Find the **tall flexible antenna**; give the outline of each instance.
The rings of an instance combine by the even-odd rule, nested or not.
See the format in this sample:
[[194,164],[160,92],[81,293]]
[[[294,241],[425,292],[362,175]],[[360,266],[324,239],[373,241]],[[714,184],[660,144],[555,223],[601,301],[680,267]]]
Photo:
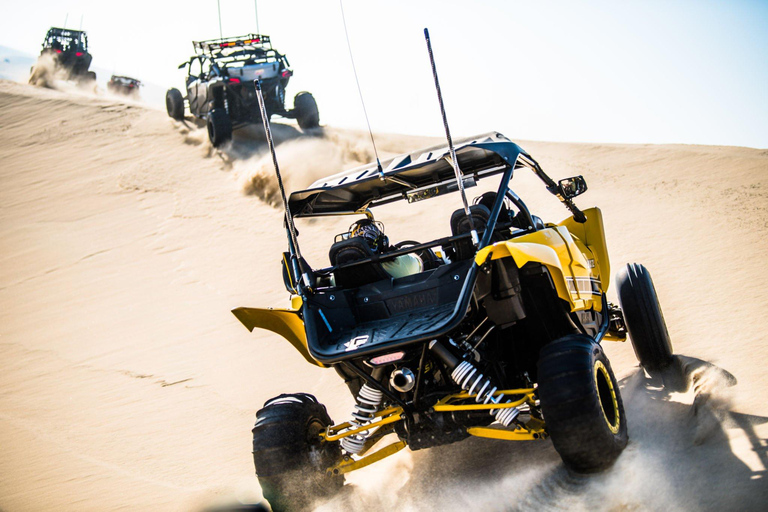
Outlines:
[[475,246],[479,245],[479,239],[470,210],[463,183],[462,174],[458,162],[450,133],[438,78],[429,33],[426,27],[424,33],[428,50],[430,61],[444,126],[449,147],[451,162],[454,168],[455,176],[462,199],[465,212],[469,220],[472,239]]
[[363,110],[376,159],[378,172],[380,179],[385,180],[382,167],[379,158],[373,135],[369,121],[361,89],[359,82],[348,33],[345,17],[343,6],[343,0],[339,0],[347,44],[355,78]]
[[254,0],[254,4],[256,21],[257,34],[261,34],[260,30],[259,29],[259,24],[258,11],[257,0]]
[[83,16],[81,13],[81,17],[79,30],[82,31]]
[[63,27],[64,28],[66,29],[66,27],[68,19],[68,12],[65,17],[65,21]]
[[301,276],[307,289],[311,286],[308,273],[302,273],[299,264],[301,256],[297,239],[295,225],[289,207],[275,152],[269,118],[266,109],[261,86],[261,79],[255,80],[256,90],[260,111],[269,149],[271,154],[284,208],[286,228],[289,234],[289,249],[292,268],[295,276]]
[[220,0],[217,0],[218,14],[219,25],[220,31],[220,39],[223,39],[223,35],[222,28],[221,19]]

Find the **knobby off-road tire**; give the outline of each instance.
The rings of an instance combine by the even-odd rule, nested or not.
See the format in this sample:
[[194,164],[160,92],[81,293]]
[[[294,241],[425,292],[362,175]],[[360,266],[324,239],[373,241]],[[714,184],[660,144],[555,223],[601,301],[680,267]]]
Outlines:
[[169,117],[179,121],[184,119],[184,102],[182,94],[178,89],[172,88],[167,91],[166,96],[166,107]]
[[323,442],[318,434],[333,422],[324,407],[311,394],[282,394],[266,402],[263,408],[256,413],[256,423],[253,429],[253,453],[255,468],[263,494],[275,512],[306,509],[316,500],[330,497],[340,490],[344,483],[344,475],[328,476],[325,471],[342,457],[339,442],[331,443]]
[[607,469],[613,464],[626,446],[628,439],[625,413],[617,382],[602,348],[586,335],[572,334],[550,343],[541,350],[538,365],[538,391],[545,423],[555,448],[568,469],[580,473],[593,473]]
[[643,368],[653,375],[667,368],[673,361],[673,352],[672,345],[655,289],[649,272],[643,265],[633,263],[626,266],[617,275],[617,287],[620,303],[629,335],[637,358]]
[[207,128],[210,142],[215,148],[228,141],[232,138],[232,124],[228,113],[222,108],[218,108],[210,111],[207,117]]
[[299,92],[294,99],[294,108],[296,112],[296,118],[300,128],[303,130],[315,128],[319,127],[319,111],[316,101],[311,93],[307,92]]

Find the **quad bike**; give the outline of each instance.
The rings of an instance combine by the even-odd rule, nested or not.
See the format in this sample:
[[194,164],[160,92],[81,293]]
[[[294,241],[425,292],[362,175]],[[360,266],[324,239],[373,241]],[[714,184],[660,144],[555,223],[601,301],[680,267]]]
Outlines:
[[[579,209],[572,200],[588,189],[582,175],[554,182],[528,153],[499,133],[489,133],[447,146],[437,146],[333,175],[289,196],[285,219],[288,247],[282,258],[283,279],[291,298],[289,308],[237,308],[232,312],[250,330],[257,328],[273,331],[291,343],[310,364],[336,371],[349,388],[356,401],[350,419],[335,424],[314,396],[303,393],[284,394],[265,402],[253,429],[253,458],[263,493],[275,509],[301,508],[339,491],[345,475],[406,448],[417,450],[460,441],[471,436],[510,441],[550,439],[569,471],[595,473],[611,467],[628,442],[627,421],[617,381],[601,345],[602,341],[625,341],[628,333],[641,365],[650,373],[660,372],[672,362],[672,348],[650,274],[639,264],[626,265],[617,276],[620,306],[607,301],[611,270],[600,208]],[[293,219],[341,215],[372,221],[377,207],[399,201],[403,208],[421,208],[434,198],[459,192],[465,201],[444,224],[451,232],[428,241],[406,241],[375,252],[363,237],[343,232],[330,248],[330,266],[310,265],[301,255]],[[571,214],[559,223],[544,223],[511,188],[514,172],[533,172]],[[387,262],[416,257],[422,264],[414,271],[395,276],[387,270]],[[478,196],[470,207],[464,190],[495,179],[492,190]]]

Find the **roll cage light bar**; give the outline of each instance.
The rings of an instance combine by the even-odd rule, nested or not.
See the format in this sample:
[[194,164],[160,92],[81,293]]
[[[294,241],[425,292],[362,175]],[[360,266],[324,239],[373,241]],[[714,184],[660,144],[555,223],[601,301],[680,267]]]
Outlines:
[[197,54],[207,54],[213,57],[215,53],[219,53],[223,50],[229,48],[249,48],[267,50],[272,50],[270,37],[266,35],[252,34],[246,34],[248,35],[200,41],[193,41],[193,46]]

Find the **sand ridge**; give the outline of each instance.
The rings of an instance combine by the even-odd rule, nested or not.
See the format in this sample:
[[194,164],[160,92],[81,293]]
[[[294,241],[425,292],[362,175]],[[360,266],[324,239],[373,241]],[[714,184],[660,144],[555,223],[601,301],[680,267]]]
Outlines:
[[[229,312],[233,307],[286,304],[278,263],[285,241],[265,149],[256,129],[237,135],[233,144],[220,151],[211,148],[199,126],[169,120],[164,113],[115,99],[0,82],[0,361],[0,510],[196,510],[215,502],[259,500],[260,492],[252,467],[250,437],[254,410],[280,392],[305,391],[318,395],[338,422],[348,416],[353,401],[335,373],[309,366],[286,342],[267,332],[248,333]],[[768,408],[762,395],[768,387],[768,357],[766,267],[762,258],[768,248],[768,151],[737,147],[576,144],[518,141],[555,178],[583,173],[591,189],[577,203],[602,207],[614,273],[626,262],[644,262],[654,277],[673,342],[696,386],[687,391],[667,391],[639,372],[630,344],[604,344],[623,389],[631,443],[610,473],[579,479],[565,473],[550,443],[501,443],[478,439],[398,456],[350,475],[352,487],[322,510],[352,509],[455,510],[670,510],[759,509],[768,499]],[[305,186],[316,178],[371,159],[365,134],[329,128],[307,137],[290,124],[275,124],[279,160],[290,188]],[[566,214],[555,201],[540,199],[532,176],[519,175],[519,191],[545,220],[560,220]],[[376,140],[384,156],[429,145],[433,140],[382,134]],[[304,231],[309,262],[325,266],[331,234]],[[416,235],[446,226],[452,204],[409,221]],[[394,226],[408,214],[391,209],[383,220]],[[719,367],[736,377],[733,385]]]

